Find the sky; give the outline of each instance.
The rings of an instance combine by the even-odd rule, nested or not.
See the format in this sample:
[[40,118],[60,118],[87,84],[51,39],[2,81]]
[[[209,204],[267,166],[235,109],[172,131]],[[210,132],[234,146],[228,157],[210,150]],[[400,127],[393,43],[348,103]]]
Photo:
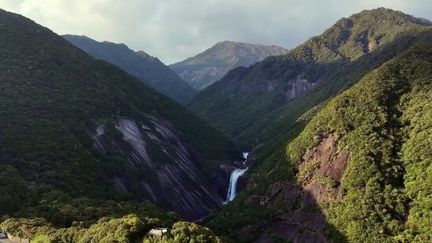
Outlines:
[[221,41],[228,40],[270,45],[278,45],[288,48],[292,48],[313,36],[318,35],[342,17],[347,17],[364,9],[371,9],[379,7],[385,7],[399,10],[417,17],[432,19],[432,0],[426,0],[80,0],[0,0],[0,8],[23,15],[50,29],[59,34],[72,34],[85,35],[99,41],[105,40],[118,43],[124,43],[134,50],[142,50],[168,64],[180,61],[188,57],[193,56]]

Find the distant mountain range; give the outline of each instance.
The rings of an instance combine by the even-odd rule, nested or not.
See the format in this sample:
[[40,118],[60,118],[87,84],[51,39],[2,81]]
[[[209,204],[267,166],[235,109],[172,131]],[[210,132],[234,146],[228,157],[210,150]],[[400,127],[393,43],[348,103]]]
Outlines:
[[186,103],[195,95],[195,91],[183,80],[174,72],[157,58],[151,56],[143,51],[134,51],[130,49],[124,44],[118,44],[106,41],[102,42],[99,42],[85,36],[69,35],[64,35],[63,37],[74,45],[83,50],[90,55],[98,59],[104,60],[121,68],[142,81],[149,86],[170,97],[173,98],[181,103]]
[[242,66],[247,67],[269,56],[272,56],[285,54],[289,51],[283,47],[275,46],[269,46],[230,41],[224,41],[218,43],[201,53],[193,57],[187,58],[186,60],[170,65],[170,68],[183,78],[187,83],[197,90],[201,90],[223,77],[228,71],[237,67]]

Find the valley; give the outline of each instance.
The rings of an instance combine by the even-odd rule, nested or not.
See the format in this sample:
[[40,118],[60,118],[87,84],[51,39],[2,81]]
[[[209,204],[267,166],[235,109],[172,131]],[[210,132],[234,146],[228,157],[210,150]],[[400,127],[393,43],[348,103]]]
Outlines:
[[[100,42],[83,35],[60,35],[27,17],[0,9],[0,156],[0,231],[10,236],[0,242],[30,241],[40,243],[63,242],[165,242],[196,243],[249,242],[267,243],[278,242],[432,242],[432,21],[380,6],[341,18],[319,35],[310,37],[293,49],[234,41],[221,41],[200,53],[167,66],[158,58],[123,44],[106,41]],[[148,33],[159,33],[152,27],[147,28]],[[198,24],[194,29],[196,35],[202,30]],[[137,31],[146,24],[140,23],[133,31]],[[162,21],[159,15],[151,21]]]

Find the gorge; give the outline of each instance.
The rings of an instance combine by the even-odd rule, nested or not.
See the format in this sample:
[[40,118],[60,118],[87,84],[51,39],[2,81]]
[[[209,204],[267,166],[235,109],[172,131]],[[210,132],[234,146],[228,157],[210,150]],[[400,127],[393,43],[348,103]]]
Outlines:
[[[145,243],[173,242],[177,243],[274,242],[312,243],[353,242],[432,242],[432,22],[390,9],[377,8],[342,18],[321,34],[290,50],[279,49],[237,67],[238,57],[250,57],[251,46],[227,41],[187,61],[188,67],[174,73],[167,65],[143,52],[137,52],[122,44],[95,41],[83,36],[62,36],[20,15],[0,10],[0,156],[0,232],[36,243],[140,242]],[[261,53],[254,44],[252,53]],[[212,80],[206,74],[215,74]],[[177,77],[183,74],[188,80]]]

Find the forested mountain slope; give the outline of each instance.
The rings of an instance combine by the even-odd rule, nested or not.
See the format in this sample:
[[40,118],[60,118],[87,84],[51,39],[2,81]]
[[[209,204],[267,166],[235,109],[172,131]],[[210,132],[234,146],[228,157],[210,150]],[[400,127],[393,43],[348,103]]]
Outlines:
[[[90,225],[101,218],[100,227],[113,227],[118,224],[127,228],[119,228],[120,233],[130,233],[132,238],[153,226],[172,224],[179,217],[150,205],[149,201],[175,212],[184,218],[191,219],[203,217],[223,203],[225,196],[218,193],[218,186],[227,187],[228,181],[219,186],[213,179],[218,176],[220,166],[229,162],[229,150],[235,149],[230,140],[177,103],[148,87],[119,68],[91,57],[51,31],[19,15],[0,10],[0,116],[0,206],[1,218],[11,216],[28,218],[30,224],[45,225],[56,228],[74,227],[57,233],[62,237],[70,230],[87,230]],[[9,221],[1,228],[20,226]],[[30,226],[26,234],[34,237]],[[101,234],[109,235],[111,231],[107,228]]]
[[257,240],[262,243],[277,239],[298,242],[310,241],[317,242],[428,242],[432,240],[431,221],[431,193],[432,143],[431,109],[432,103],[432,31],[417,32],[417,38],[407,50],[367,74],[355,85],[318,108],[304,115],[299,123],[307,122],[305,129],[295,139],[287,141],[283,147],[254,169],[248,189],[232,204],[220,211],[208,224],[239,241]]
[[[372,10],[366,10],[347,18],[343,18],[321,35],[310,39],[284,56],[270,57],[248,68],[238,68],[230,72],[219,81],[199,93],[190,106],[195,112],[218,128],[241,141],[245,141],[254,146],[271,142],[268,138],[278,137],[278,129],[285,127],[287,123],[291,124],[305,112],[319,103],[336,94],[356,81],[367,72],[393,57],[395,53],[393,49],[407,41],[414,32],[428,27],[431,23],[426,20],[416,18],[394,10],[380,8]],[[386,47],[393,44],[391,48]]]
[[187,103],[196,93],[192,88],[174,72],[157,58],[151,56],[143,51],[138,51],[136,52],[130,49],[125,45],[105,41],[103,42],[99,42],[85,36],[69,35],[64,35],[63,37],[70,42],[90,55],[98,59],[106,61],[115,65],[121,68],[133,76],[134,76],[149,86],[181,103]]

